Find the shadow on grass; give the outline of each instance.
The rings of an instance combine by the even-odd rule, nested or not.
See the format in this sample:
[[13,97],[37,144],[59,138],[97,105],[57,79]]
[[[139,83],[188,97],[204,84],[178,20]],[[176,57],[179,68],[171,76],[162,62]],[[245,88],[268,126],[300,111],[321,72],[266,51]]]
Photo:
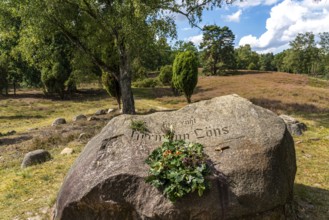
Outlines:
[[300,219],[329,219],[329,190],[319,188],[310,186],[308,186],[301,184],[295,184],[294,187],[294,199],[297,204],[297,212]]
[[[103,89],[82,89],[80,90],[79,90],[75,93],[67,95],[63,101],[75,101],[73,102],[89,101],[93,100],[95,101],[110,97],[108,93]],[[59,100],[62,100],[58,98],[57,100],[61,101]]]
[[197,86],[194,91],[193,94],[194,95],[198,94],[199,93],[207,92],[208,91],[212,91],[216,89],[217,88],[210,87],[212,88],[204,88],[200,86]]
[[329,112],[329,109],[318,108],[318,107],[312,104],[302,103],[304,104],[296,103],[283,103],[282,101],[276,100],[267,99],[259,98],[254,98],[249,100],[255,104],[271,110],[274,111],[282,110],[287,112],[289,113],[293,112],[308,113],[322,113]]
[[241,75],[256,74],[263,74],[274,73],[271,71],[267,71],[251,70],[229,70],[231,71],[226,71],[223,76],[234,76]]
[[16,94],[16,95],[11,94],[4,96],[0,96],[0,100],[13,99],[25,99],[27,98],[44,100],[61,101],[74,101],[79,102],[87,100],[99,100],[104,98],[108,98],[109,96],[104,89],[81,89],[77,91],[77,92],[69,94],[65,94],[64,99],[62,99],[57,95],[56,94],[50,95],[46,95],[41,91],[24,92]]
[[39,115],[26,115],[18,114],[20,115],[8,116],[0,116],[0,119],[10,120],[21,119],[31,119],[35,118],[38,119],[42,118],[46,118],[45,116]]
[[45,99],[45,95],[41,92],[36,91],[34,92],[29,92],[19,93],[15,95],[13,94],[4,95],[0,95],[0,100],[13,99],[23,99],[28,98],[41,99]]
[[173,93],[171,88],[165,88],[161,87],[163,88],[133,88],[133,92],[135,96],[136,97],[145,99],[149,99],[160,98],[168,96],[173,96]]
[[22,135],[24,136],[20,136],[11,138],[0,138],[0,146],[5,145],[10,145],[19,143],[29,140],[31,140],[33,137],[29,135]]
[[312,120],[318,123],[320,126],[329,127],[329,108],[320,108],[312,104],[308,104],[306,103],[302,104],[298,103],[282,103],[284,102],[278,100],[264,99],[259,99],[255,98],[250,100],[253,104],[261,106],[265,108],[269,109],[274,112],[283,111],[287,113],[287,114],[291,114],[293,113],[309,120]]

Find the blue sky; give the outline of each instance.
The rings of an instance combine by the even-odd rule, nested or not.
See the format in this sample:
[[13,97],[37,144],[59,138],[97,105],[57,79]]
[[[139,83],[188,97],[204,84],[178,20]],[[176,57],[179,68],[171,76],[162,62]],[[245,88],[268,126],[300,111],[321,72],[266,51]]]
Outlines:
[[[225,6],[213,10],[204,12],[203,20],[199,25],[200,27],[207,25],[216,24],[220,26],[228,26],[236,36],[235,45],[237,47],[241,45],[250,44],[253,49],[260,53],[272,52],[277,53],[289,47],[289,42],[293,40],[298,33],[312,32],[316,34],[322,32],[329,32],[329,0],[323,0],[319,2],[315,0],[244,0],[242,3],[238,2],[232,5]],[[191,29],[186,19],[181,16],[177,16],[177,28],[179,40],[191,41],[198,45],[202,39],[202,30],[195,28]]]

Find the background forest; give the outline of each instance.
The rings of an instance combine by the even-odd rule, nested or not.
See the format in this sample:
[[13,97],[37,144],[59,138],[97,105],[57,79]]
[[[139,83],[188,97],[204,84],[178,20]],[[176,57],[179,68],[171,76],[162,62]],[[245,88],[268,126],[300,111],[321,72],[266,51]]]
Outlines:
[[[17,87],[42,87],[45,94],[50,95],[57,95],[63,98],[73,92],[77,91],[77,84],[94,80],[101,80],[102,75],[105,88],[115,84],[106,82],[111,79],[105,75],[111,75],[113,80],[122,80],[126,77],[119,77],[122,66],[126,66],[129,78],[135,87],[154,87],[158,85],[171,85],[171,66],[177,54],[187,50],[193,51],[198,57],[198,65],[204,75],[232,75],[238,69],[269,71],[276,71],[305,74],[328,79],[329,73],[329,33],[325,32],[315,35],[311,32],[301,33],[290,43],[290,48],[278,54],[269,53],[259,54],[253,51],[248,44],[234,49],[234,33],[226,26],[207,25],[202,28],[203,34],[203,40],[198,48],[192,42],[172,41],[176,34],[174,22],[170,16],[159,17],[156,10],[151,7],[143,7],[132,4],[110,6],[103,2],[94,3],[86,1],[76,2],[65,1],[61,4],[57,2],[15,1],[0,1],[0,88],[1,94],[7,95],[10,87],[15,93]],[[113,18],[113,13],[126,13],[126,18],[119,21]],[[191,18],[192,26],[199,15],[196,10]],[[178,6],[173,5],[173,11],[179,11]],[[135,10],[130,14],[125,10]]]

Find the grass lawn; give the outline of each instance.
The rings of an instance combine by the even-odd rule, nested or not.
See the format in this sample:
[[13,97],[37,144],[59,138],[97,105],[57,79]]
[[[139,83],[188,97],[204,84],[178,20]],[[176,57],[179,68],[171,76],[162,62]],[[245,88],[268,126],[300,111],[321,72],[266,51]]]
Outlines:
[[[17,96],[0,97],[0,130],[2,134],[12,130],[18,131],[16,135],[0,137],[0,168],[0,219],[26,219],[37,215],[47,219],[51,208],[54,204],[56,196],[65,175],[73,162],[82,150],[88,139],[98,132],[112,116],[104,116],[103,120],[95,122],[72,123],[72,119],[75,115],[82,114],[92,115],[97,109],[116,108],[115,100],[99,89],[84,89],[78,94],[64,101],[44,97],[40,91],[25,90],[19,91]],[[280,73],[245,72],[241,75],[214,77],[200,77],[195,93],[192,97],[193,102],[234,93],[251,100],[255,104],[268,108],[279,114],[286,113],[307,124],[308,129],[303,136],[294,137],[297,156],[297,172],[295,184],[295,199],[299,217],[306,219],[329,219],[329,82],[299,75]],[[142,89],[134,89],[136,108],[139,113],[182,108],[186,103],[184,97],[173,97],[170,88],[164,88]],[[43,148],[49,150],[53,157],[51,161],[22,170],[20,164],[25,153],[38,148]],[[54,128],[50,127],[53,120],[58,117],[65,117],[70,124]],[[61,150],[66,147],[71,147],[76,151],[71,155],[60,155]],[[88,136],[87,140],[79,141],[78,135],[85,132]],[[21,137],[27,136],[26,140]]]

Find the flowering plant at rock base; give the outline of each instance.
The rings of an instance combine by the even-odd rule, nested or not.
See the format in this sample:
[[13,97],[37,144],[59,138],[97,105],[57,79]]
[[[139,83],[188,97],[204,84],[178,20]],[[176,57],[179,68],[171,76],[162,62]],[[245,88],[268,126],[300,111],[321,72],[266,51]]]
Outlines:
[[208,183],[205,178],[206,176],[210,174],[210,169],[206,162],[207,158],[203,151],[203,145],[196,143],[188,143],[182,140],[174,141],[171,139],[165,139],[162,145],[154,150],[145,161],[150,166],[149,175],[146,179],[147,182],[162,190],[166,197],[173,201],[173,202],[189,193],[197,191],[200,197],[202,196],[204,191],[208,188]]

